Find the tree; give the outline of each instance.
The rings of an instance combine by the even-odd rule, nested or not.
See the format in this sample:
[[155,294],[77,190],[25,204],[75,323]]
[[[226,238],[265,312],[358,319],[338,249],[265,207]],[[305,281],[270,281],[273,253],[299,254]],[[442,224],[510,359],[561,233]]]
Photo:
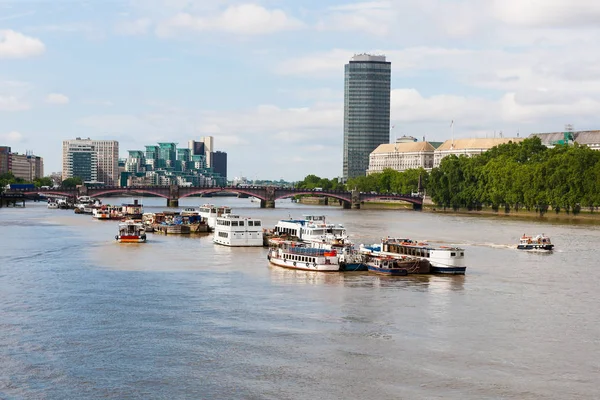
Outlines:
[[74,178],[69,178],[65,180],[62,182],[62,186],[66,188],[71,188],[79,186],[77,185],[82,185],[83,183],[82,179],[78,177],[72,177]]

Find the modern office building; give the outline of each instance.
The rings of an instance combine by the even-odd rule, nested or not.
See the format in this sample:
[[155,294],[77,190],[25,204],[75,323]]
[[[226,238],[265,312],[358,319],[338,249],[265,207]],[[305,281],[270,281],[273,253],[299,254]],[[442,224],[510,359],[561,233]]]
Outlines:
[[[99,182],[109,186],[117,185],[119,181],[119,146],[118,141],[110,140],[97,140],[76,138],[76,139],[63,141],[63,180],[73,177],[80,177],[86,182]],[[87,166],[85,163],[91,163]]]
[[345,67],[344,108],[343,174],[343,178],[346,179],[365,175],[369,165],[369,156],[379,145],[390,143],[390,96],[391,74],[391,62],[386,61],[386,57],[382,55],[359,54],[354,56]]
[[25,154],[14,153],[10,154],[11,167],[10,170],[16,178],[21,178],[29,182],[44,177],[43,157],[36,156],[29,152]]
[[[207,165],[207,156],[206,149],[213,147],[213,138],[202,138],[203,142],[188,141],[188,148],[178,148],[176,143],[158,143],[158,145],[145,145],[145,151],[137,150],[129,150],[129,155],[125,163],[125,171],[121,175],[120,184],[129,186],[144,185],[168,185],[221,186],[226,184],[226,177]],[[226,153],[216,152],[221,170],[223,162],[221,153],[225,155],[225,165],[224,170],[226,174]]]
[[188,147],[192,153],[192,155],[205,155],[206,164],[207,168],[214,168],[213,164],[212,155],[214,151],[214,136],[208,136],[204,137],[201,137],[200,141],[188,140]]
[[11,169],[11,147],[7,146],[0,146],[0,175],[8,173]]
[[65,142],[70,142],[66,140],[63,144],[63,180],[76,177],[81,179],[85,182],[98,182],[98,161],[96,148],[92,144],[86,143],[69,143],[65,155]]
[[213,171],[219,174],[227,180],[227,152],[217,151],[211,154],[211,158],[213,163]]

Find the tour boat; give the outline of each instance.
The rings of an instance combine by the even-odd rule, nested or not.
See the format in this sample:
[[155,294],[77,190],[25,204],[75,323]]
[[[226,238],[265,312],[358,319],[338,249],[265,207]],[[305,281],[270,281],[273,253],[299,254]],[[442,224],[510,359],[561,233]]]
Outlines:
[[216,225],[216,219],[224,215],[231,213],[231,208],[227,206],[216,206],[213,204],[205,204],[200,206],[198,210],[198,214],[205,220],[210,228],[214,229]]
[[371,256],[367,257],[366,264],[369,272],[387,275],[404,276],[410,273],[419,273],[421,270],[429,268],[429,262],[425,259],[421,259],[414,257],[408,257],[404,256],[398,257],[380,255],[378,256]]
[[331,223],[327,223],[324,215],[304,215],[304,219],[287,219],[279,220],[273,231],[273,236],[287,237],[309,242],[328,242],[336,240],[347,240],[346,230],[342,224],[335,225]]
[[278,247],[274,248],[270,248],[267,258],[273,264],[281,267],[295,269],[313,271],[331,272],[340,270],[339,260],[337,255],[337,251],[313,248],[304,243],[289,241],[282,241]]
[[534,237],[523,234],[518,245],[517,244],[517,249],[524,250],[536,250],[549,251],[553,250],[554,245],[551,242],[550,238],[542,233]]
[[118,225],[118,233],[114,238],[120,243],[142,243],[146,242],[146,235],[144,227],[142,223],[136,222],[132,220],[126,220],[126,221]]
[[233,247],[263,247],[263,233],[261,220],[252,218],[241,217],[238,215],[228,213],[216,218],[213,240],[214,243]]
[[451,274],[465,274],[466,270],[465,261],[465,249],[454,246],[433,246],[427,243],[404,238],[389,238],[382,239],[381,244],[369,246],[361,245],[361,251],[365,254],[399,256],[409,256],[428,260],[431,266],[430,273]]
[[102,205],[102,206],[92,209],[92,217],[96,219],[101,220],[119,219],[123,216],[121,207],[112,206],[108,205]]

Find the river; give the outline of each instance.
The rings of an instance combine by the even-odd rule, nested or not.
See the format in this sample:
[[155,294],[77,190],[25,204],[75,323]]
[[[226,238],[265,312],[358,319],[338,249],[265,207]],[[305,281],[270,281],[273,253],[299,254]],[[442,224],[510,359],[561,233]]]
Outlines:
[[[0,398],[5,399],[426,399],[587,399],[599,398],[600,355],[600,269],[597,264],[600,225],[572,225],[495,217],[476,217],[393,210],[350,210],[277,201],[275,209],[262,209],[245,198],[188,199],[181,200],[181,208],[207,201],[232,206],[237,214],[262,218],[264,226],[273,227],[278,219],[310,213],[326,214],[330,222],[344,223],[354,243],[375,243],[383,236],[402,236],[465,246],[468,269],[465,276],[379,277],[365,272],[327,273],[295,271],[269,266],[264,248],[230,248],[213,245],[211,235],[184,237],[149,234],[147,244],[116,244],[116,221],[100,221],[65,210],[50,210],[42,203],[27,203],[26,208],[0,208]],[[522,252],[514,248],[521,234],[549,234],[557,248],[552,254]],[[146,212],[165,210],[164,199],[142,198]],[[103,202],[119,204],[132,199],[106,198]]]

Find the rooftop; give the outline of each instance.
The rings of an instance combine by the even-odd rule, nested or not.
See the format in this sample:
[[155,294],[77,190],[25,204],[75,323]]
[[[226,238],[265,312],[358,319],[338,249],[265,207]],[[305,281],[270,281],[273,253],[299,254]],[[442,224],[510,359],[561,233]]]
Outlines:
[[432,153],[435,149],[430,143],[426,142],[408,142],[404,143],[400,143],[382,144],[377,147],[371,154],[381,154],[399,152],[403,153],[408,152],[431,151]]
[[435,150],[443,151],[458,150],[481,149],[490,149],[498,145],[505,144],[512,142],[516,143],[520,142],[524,140],[523,138],[471,138],[467,139],[461,139],[447,140],[440,146]]

